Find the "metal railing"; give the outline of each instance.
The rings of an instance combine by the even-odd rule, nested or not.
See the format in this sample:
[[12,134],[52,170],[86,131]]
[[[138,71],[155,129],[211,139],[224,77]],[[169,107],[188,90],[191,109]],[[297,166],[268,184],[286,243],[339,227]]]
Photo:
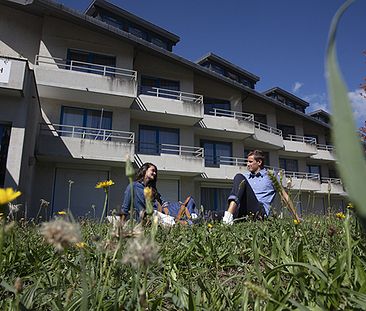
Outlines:
[[316,138],[312,137],[309,137],[297,135],[289,134],[283,139],[297,142],[301,142],[311,144],[315,144],[317,143]]
[[218,156],[218,162],[220,165],[224,165],[241,166],[246,166],[247,160],[246,158],[231,157],[225,156]]
[[92,140],[111,141],[121,141],[125,143],[134,144],[134,132],[128,132],[112,130],[84,127],[56,124],[41,123],[41,132],[46,132],[47,131],[59,136],[70,137],[75,138]]
[[96,74],[104,76],[111,76],[127,78],[137,81],[137,71],[121,68],[108,66],[92,63],[83,62],[79,61],[71,60],[67,60],[60,58],[44,56],[40,55],[36,55],[35,62],[36,65],[44,64],[56,66],[59,69],[63,69],[76,71],[88,73]]
[[194,103],[203,104],[203,96],[198,94],[183,92],[174,90],[159,88],[153,87],[141,86],[141,94],[158,97],[167,98],[183,101],[194,102]]
[[259,121],[254,121],[255,127],[256,128],[266,131],[270,133],[272,133],[279,136],[282,136],[282,131],[278,129],[267,125],[263,123],[257,122]]
[[209,115],[217,116],[221,116],[233,118],[239,120],[241,120],[253,122],[254,120],[254,115],[249,113],[245,113],[236,111],[227,110],[223,109],[214,108],[210,111]]
[[317,144],[316,147],[317,145],[317,149],[322,150],[333,152],[335,149],[333,145]]
[[321,180],[322,183],[327,183],[331,182],[329,183],[334,184],[342,185],[342,182],[340,178],[336,178],[322,177]]
[[309,179],[307,180],[320,180],[320,175],[318,174],[313,173],[299,172],[284,171],[284,176],[288,178]]
[[139,153],[146,154],[155,155],[166,154],[170,154],[182,156],[188,156],[198,158],[204,158],[204,148],[200,147],[184,146],[180,145],[168,144],[160,144],[144,142],[140,141],[138,147]]

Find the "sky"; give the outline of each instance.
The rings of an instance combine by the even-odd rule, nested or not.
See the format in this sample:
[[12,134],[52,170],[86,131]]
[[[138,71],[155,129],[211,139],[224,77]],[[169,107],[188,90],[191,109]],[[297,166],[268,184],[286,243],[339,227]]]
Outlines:
[[[114,4],[179,36],[181,41],[172,49],[174,53],[191,61],[195,61],[205,54],[211,52],[260,77],[255,89],[260,92],[278,86],[310,103],[306,112],[322,109],[331,113],[331,108],[328,101],[325,77],[325,54],[328,35],[331,20],[337,10],[344,2],[343,0],[230,0],[223,1],[213,0],[186,0],[182,1],[156,0],[109,0]],[[357,127],[362,126],[366,119],[366,98],[360,95],[361,91],[360,87],[366,76],[366,57],[363,53],[366,49],[366,0],[356,0],[342,17],[337,35],[337,49],[339,64],[349,91]],[[85,0],[55,0],[71,8],[84,12],[91,1]]]

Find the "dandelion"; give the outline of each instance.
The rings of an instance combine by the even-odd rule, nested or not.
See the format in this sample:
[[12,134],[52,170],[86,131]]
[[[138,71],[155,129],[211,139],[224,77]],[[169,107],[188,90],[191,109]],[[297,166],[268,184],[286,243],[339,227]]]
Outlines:
[[40,207],[43,208],[47,208],[49,206],[50,202],[43,199],[41,199],[40,202]]
[[80,249],[81,249],[85,248],[87,244],[84,242],[79,242],[75,244],[76,247]]
[[289,189],[293,188],[292,187],[292,180],[293,179],[289,178],[286,183],[286,187]]
[[347,209],[354,209],[354,206],[350,201],[347,205]]
[[107,181],[102,181],[98,182],[96,186],[94,187],[97,188],[101,188],[105,189],[115,184],[114,183],[112,180],[105,180]]
[[125,174],[128,178],[132,180],[133,176],[135,175],[135,171],[133,167],[133,165],[129,157],[128,157],[126,161]]
[[130,240],[127,247],[126,252],[122,260],[122,263],[127,264],[131,264],[135,268],[142,266],[147,267],[158,258],[158,248],[153,240],[149,240],[145,238],[138,238],[136,239]]
[[207,225],[208,229],[212,229],[213,227],[214,226],[210,223]]
[[4,205],[14,200],[21,195],[21,192],[19,191],[15,191],[11,188],[5,188],[7,189],[1,188],[0,189],[0,205]]
[[67,212],[65,211],[59,211],[58,210],[57,215],[67,215]]
[[16,204],[16,205],[11,203],[10,201],[8,204],[10,214],[13,214],[18,212],[20,207],[21,207],[22,204]]
[[298,225],[302,222],[300,220],[296,219],[293,220],[293,221],[295,225]]
[[79,243],[81,239],[80,229],[78,224],[71,223],[66,221],[62,219],[57,219],[50,222],[46,222],[42,224],[40,231],[45,238],[46,242],[54,246],[57,251],[62,251],[69,246],[73,244]]
[[145,187],[144,190],[144,196],[146,200],[150,200],[151,202],[153,195],[153,191],[151,187]]
[[341,220],[346,218],[346,215],[342,212],[338,212],[337,214],[336,212],[336,216],[339,220],[340,218]]

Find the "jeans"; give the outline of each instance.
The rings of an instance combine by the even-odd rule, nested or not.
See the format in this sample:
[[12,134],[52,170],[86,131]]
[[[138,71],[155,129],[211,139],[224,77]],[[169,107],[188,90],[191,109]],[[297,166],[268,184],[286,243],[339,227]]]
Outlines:
[[234,178],[233,183],[232,189],[228,198],[228,204],[231,201],[235,201],[238,207],[234,216],[236,218],[241,218],[246,216],[253,215],[257,219],[263,219],[265,212],[262,204],[258,201],[254,192],[247,180],[246,177],[241,174],[236,174]]

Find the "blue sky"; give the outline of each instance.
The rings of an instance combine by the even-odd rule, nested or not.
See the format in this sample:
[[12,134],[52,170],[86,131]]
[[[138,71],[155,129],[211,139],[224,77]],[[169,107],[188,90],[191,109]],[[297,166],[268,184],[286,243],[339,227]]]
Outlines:
[[[326,45],[331,18],[344,1],[340,0],[229,0],[225,1],[201,0],[170,1],[166,0],[112,0],[110,2],[179,36],[181,40],[173,50],[177,54],[193,62],[209,52],[214,53],[260,77],[256,87],[258,91],[264,91],[276,85],[309,102],[308,112],[318,109],[331,110],[328,104],[324,62]],[[357,0],[348,10],[342,18],[337,38],[337,47],[340,66],[349,90],[349,96],[353,104],[357,127],[361,126],[366,119],[366,99],[360,96],[360,85],[366,76],[366,57],[362,53],[366,48],[366,0]],[[57,0],[67,6],[81,11],[85,10],[91,1],[85,0],[74,1],[66,0]]]

